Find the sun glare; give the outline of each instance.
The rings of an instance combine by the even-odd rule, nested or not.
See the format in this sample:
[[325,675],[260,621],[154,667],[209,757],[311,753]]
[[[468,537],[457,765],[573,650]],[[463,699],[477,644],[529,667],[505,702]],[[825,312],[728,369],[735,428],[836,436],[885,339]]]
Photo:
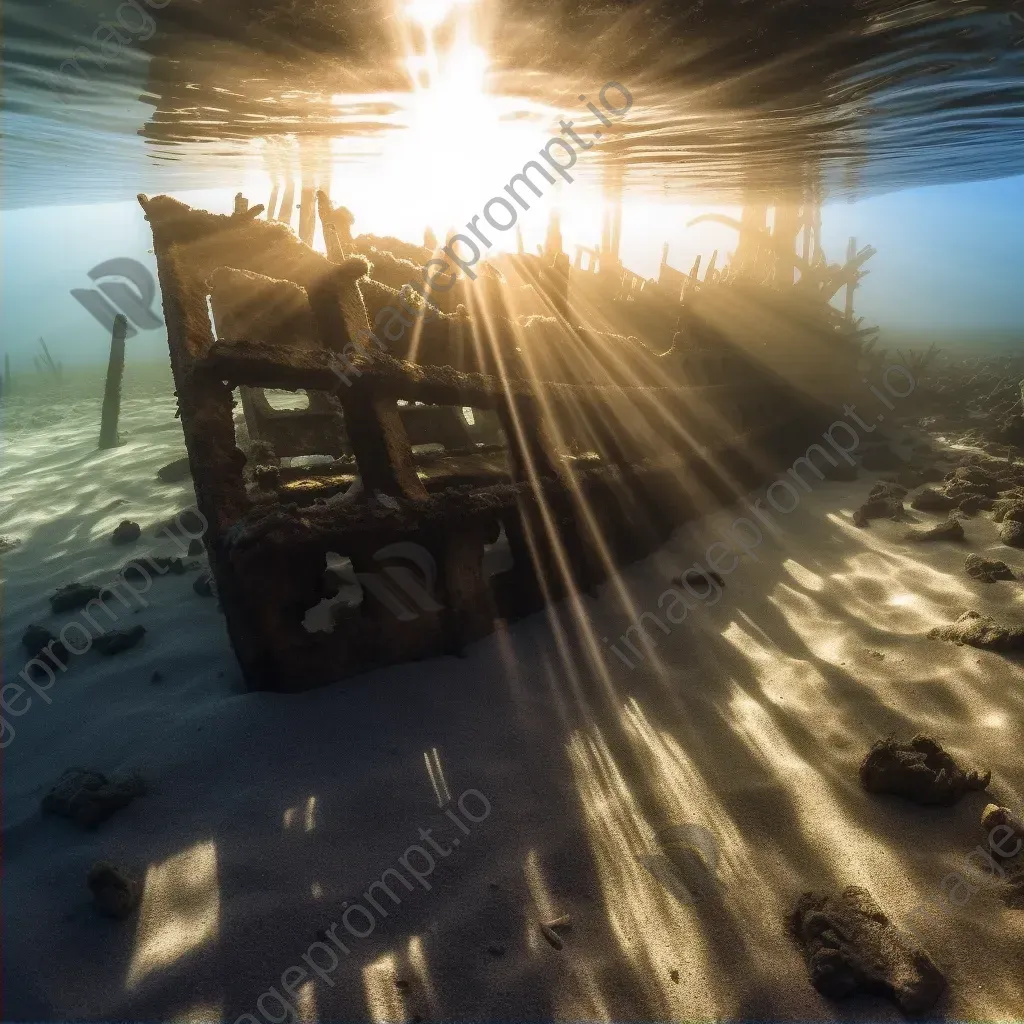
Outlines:
[[383,173],[375,186],[383,193],[413,200],[417,233],[429,224],[440,237],[453,225],[463,223],[506,182],[546,140],[552,113],[508,97],[499,97],[489,90],[490,61],[483,33],[480,5],[469,0],[413,0],[399,8],[399,33],[404,63],[413,92],[405,100],[398,130],[389,138],[380,162]]
[[455,7],[468,5],[473,0],[408,0],[404,6],[407,17],[412,21],[427,30],[433,30],[445,21]]

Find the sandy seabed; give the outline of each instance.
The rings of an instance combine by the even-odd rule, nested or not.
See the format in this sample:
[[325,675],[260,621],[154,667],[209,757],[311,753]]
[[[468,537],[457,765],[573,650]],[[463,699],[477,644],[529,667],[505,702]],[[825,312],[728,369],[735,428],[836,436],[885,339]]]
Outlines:
[[[865,885],[898,925],[929,904],[919,934],[950,982],[933,1018],[1019,1020],[1024,1014],[1024,912],[979,875],[964,906],[947,901],[943,884],[984,838],[978,819],[987,800],[1024,808],[1021,662],[928,638],[967,608],[1024,622],[1023,584],[973,582],[962,570],[968,552],[1000,558],[1024,572],[1024,553],[1001,546],[989,514],[965,520],[966,544],[908,545],[904,525],[879,520],[860,531],[849,520],[876,477],[865,472],[857,483],[821,483],[731,575],[719,602],[696,609],[631,670],[610,654],[603,677],[577,655],[581,641],[567,605],[500,631],[456,657],[394,667],[299,696],[245,693],[215,601],[192,592],[193,573],[155,579],[142,607],[118,624],[148,629],[142,644],[113,658],[85,652],[18,718],[3,757],[3,1006],[5,1019],[285,1020],[277,989],[302,1020],[900,1019],[883,999],[829,1003],[813,990],[784,922],[801,890]],[[7,403],[1,532],[22,542],[4,558],[4,681],[16,680],[27,659],[19,639],[31,621],[57,630],[76,615],[51,616],[48,595],[71,579],[106,579],[131,555],[177,552],[153,528],[193,501],[190,485],[159,483],[155,471],[183,450],[168,385],[128,392],[122,414],[123,448],[97,452],[98,394],[43,404]],[[857,763],[876,738],[931,732],[966,764],[992,767],[992,785],[947,809],[869,796],[858,785]],[[724,511],[678,530],[670,544],[581,602],[597,637],[618,638],[628,626],[619,588],[643,611],[717,539],[716,526],[741,513]],[[92,832],[40,813],[40,798],[71,765],[144,776],[151,791]],[[718,863],[691,899],[659,881],[655,831],[670,822],[711,835]],[[146,882],[140,910],[123,923],[97,916],[84,880],[96,860],[111,860]],[[337,965],[317,976],[302,957],[335,926]],[[390,869],[424,876],[410,891],[390,875],[396,901],[376,889],[379,913],[364,894]],[[110,544],[111,530],[125,517],[142,523],[143,539],[128,549]],[[557,950],[538,926],[566,916]]]

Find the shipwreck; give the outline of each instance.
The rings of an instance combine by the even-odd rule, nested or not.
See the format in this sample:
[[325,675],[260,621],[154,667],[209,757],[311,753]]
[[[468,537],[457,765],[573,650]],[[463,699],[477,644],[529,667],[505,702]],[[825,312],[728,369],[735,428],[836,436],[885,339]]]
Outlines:
[[[497,257],[476,281],[413,295],[405,286],[436,253],[433,248],[351,234],[352,214],[318,196],[326,254],[312,248],[313,219],[308,203],[300,237],[238,196],[233,215],[213,215],[164,196],[139,198],[153,232],[173,374],[198,507],[209,524],[204,540],[234,650],[249,688],[299,691],[378,666],[456,652],[492,631],[496,623],[526,616],[574,590],[589,591],[621,565],[643,557],[664,543],[678,524],[767,480],[828,426],[833,399],[872,342],[871,332],[829,302],[844,286],[851,297],[868,252],[853,249],[842,267],[813,256],[814,208],[800,218],[776,217],[776,231],[745,222],[729,267],[675,271],[664,254],[658,280],[644,281],[620,265],[613,219],[599,251],[579,250],[571,261],[554,229],[544,252]],[[382,326],[382,312],[402,305],[411,326],[399,334]],[[806,252],[798,256],[793,239],[802,228]]]

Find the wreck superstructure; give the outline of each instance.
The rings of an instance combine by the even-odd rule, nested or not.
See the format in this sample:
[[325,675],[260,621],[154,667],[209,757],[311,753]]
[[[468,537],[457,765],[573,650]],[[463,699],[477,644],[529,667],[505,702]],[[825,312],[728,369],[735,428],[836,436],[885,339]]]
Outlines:
[[[496,627],[595,584],[664,543],[679,523],[754,486],[805,448],[829,421],[826,402],[784,375],[730,328],[726,310],[753,285],[691,276],[673,296],[672,278],[636,285],[616,261],[573,271],[565,254],[515,255],[494,262],[505,269],[461,285],[459,303],[430,294],[410,311],[412,328],[399,339],[376,336],[380,312],[402,294],[400,273],[417,262],[385,253],[337,232],[339,209],[320,197],[326,256],[239,199],[233,216],[211,215],[166,197],[139,197],[154,235],[174,379],[199,509],[209,523],[205,541],[233,646],[249,687],[297,691],[376,666],[457,651]],[[778,321],[766,334],[806,334],[805,347],[839,350],[822,300],[790,289],[777,293]],[[327,569],[329,556],[348,561],[362,592],[352,601],[337,598],[347,585]],[[297,410],[276,410],[266,396],[276,390],[307,393],[308,406]],[[251,438],[247,455],[240,449],[233,412],[235,387],[239,389]],[[574,296],[608,313],[597,326],[581,321]],[[298,455],[324,456],[315,470],[291,461]],[[506,555],[499,572],[490,556],[500,542]]]

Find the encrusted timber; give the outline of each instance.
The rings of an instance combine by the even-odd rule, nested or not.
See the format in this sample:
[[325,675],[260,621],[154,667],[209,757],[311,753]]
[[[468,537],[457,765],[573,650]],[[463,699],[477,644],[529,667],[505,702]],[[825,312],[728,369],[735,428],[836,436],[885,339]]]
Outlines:
[[[373,668],[455,652],[492,631],[499,620],[511,621],[533,613],[573,591],[588,591],[617,566],[643,558],[666,542],[678,524],[707,510],[708,499],[729,502],[742,489],[764,481],[769,458],[780,464],[806,436],[807,423],[796,418],[668,467],[633,466],[629,471],[606,465],[577,472],[572,487],[558,477],[443,492],[387,513],[346,506],[253,512],[238,523],[223,550],[243,617],[253,625],[248,646],[236,649],[249,688],[298,691],[329,683]],[[434,599],[427,607],[407,602],[409,614],[400,618],[367,587],[361,605],[338,612],[332,633],[309,632],[302,626],[306,611],[326,596],[324,562],[329,551],[352,558],[357,574],[382,573],[372,554],[399,543],[413,543],[430,554],[437,575],[428,588]],[[503,526],[513,559],[512,568],[487,578],[483,554]],[[644,529],[637,529],[636,507],[646,511]],[[585,520],[578,515],[581,500],[590,513]]]
[[[338,267],[301,243],[284,226],[255,223],[245,217],[221,217],[194,210],[167,197],[139,198],[152,228],[168,333],[168,346],[199,511],[209,523],[204,538],[233,647],[249,685],[262,686],[268,654],[279,667],[302,662],[305,652],[297,637],[281,630],[268,634],[268,617],[271,624],[322,587],[323,562],[268,563],[270,591],[252,594],[253,575],[240,572],[228,552],[228,535],[249,509],[242,474],[244,458],[236,446],[232,413],[232,384],[227,375],[212,371],[205,360],[215,344],[207,307],[206,279],[218,267],[234,265],[270,276],[285,276],[306,288],[321,338],[343,350],[367,319],[354,279],[365,271],[365,263]],[[356,387],[342,402],[354,454],[368,488],[413,499],[427,496],[411,465],[411,451],[392,402],[379,409],[375,398]],[[295,351],[287,350],[285,364],[295,359]]]
[[[298,691],[329,683],[371,668],[460,652],[465,645],[493,631],[496,620],[513,620],[540,610],[546,602],[560,599],[568,590],[590,588],[607,574],[610,566],[598,560],[578,529],[574,495],[557,479],[545,478],[533,486],[523,483],[447,492],[384,515],[347,507],[254,513],[241,521],[231,533],[223,551],[232,577],[237,581],[241,613],[251,622],[258,643],[237,651],[249,688]],[[358,579],[384,571],[371,555],[394,544],[411,544],[430,554],[437,578],[421,581],[433,600],[422,602],[399,595],[408,613],[397,617],[394,602],[380,601],[376,587],[364,586],[362,604],[335,611],[333,632],[309,632],[303,624],[307,610],[329,595],[325,583],[325,557],[330,551],[351,558]],[[628,482],[615,470],[601,469],[582,475],[578,482],[614,562],[634,560],[663,543],[674,526],[666,520],[659,531],[639,538],[635,524],[622,514],[624,489],[640,486],[652,508],[679,489],[676,473],[649,469]],[[484,569],[485,548],[504,526],[514,562],[510,569],[487,578]]]
[[197,358],[214,343],[206,307],[205,290],[194,276],[185,272],[172,240],[161,234],[157,223],[153,223],[156,259],[162,295],[172,373],[196,497],[196,506],[205,523],[204,541],[217,585],[231,643],[245,668],[247,653],[259,650],[260,638],[242,610],[240,584],[225,558],[223,542],[228,530],[247,513],[248,505],[242,474],[244,455],[236,448],[230,387],[215,376],[195,372]]
[[[622,461],[606,443],[611,440],[609,424],[627,424],[641,417],[672,446],[679,447],[739,435],[793,415],[787,397],[757,381],[675,388],[538,382],[461,372],[451,367],[418,365],[380,354],[341,365],[327,353],[244,343],[216,343],[197,369],[229,384],[327,390],[333,387],[343,402],[355,390],[367,391],[383,402],[403,401],[489,409],[542,407],[556,433],[566,440],[574,438],[581,425],[590,423],[593,436],[577,438],[607,452],[612,461]],[[618,442],[629,457],[643,458],[642,438],[617,427]]]
[[[217,418],[231,422],[230,389],[225,397],[222,388],[244,383],[273,387],[301,387],[332,391],[338,387],[338,375],[319,389],[304,378],[297,382],[288,373],[303,365],[303,355],[297,347],[275,347],[272,361],[264,365],[266,376],[258,381],[238,381],[208,359],[216,344],[207,313],[205,280],[223,265],[290,281],[305,288],[324,349],[308,354],[322,368],[327,355],[356,351],[355,340],[368,328],[364,306],[355,281],[367,271],[365,262],[357,259],[340,264],[328,260],[294,237],[286,227],[254,221],[245,216],[226,217],[197,211],[168,197],[139,198],[151,224],[165,302],[181,308],[183,314],[168,326],[168,342],[180,401],[188,392],[204,397],[200,404],[217,405]],[[426,493],[413,468],[411,449],[395,405],[357,383],[335,392],[343,410],[348,438],[368,490],[409,498],[424,498]],[[237,489],[241,487],[240,466],[234,467],[223,451],[214,461]],[[193,468],[198,491],[205,485]]]
[[[646,402],[677,418],[683,427],[675,443],[693,455],[701,438],[712,438],[707,458],[698,459],[713,486],[725,486],[713,470],[716,456],[754,474],[739,428],[749,419],[764,434],[792,429],[793,412],[772,413],[778,394],[740,387],[669,389],[557,384],[534,385],[439,367],[422,367],[384,357],[357,361],[349,381],[339,390],[356,459],[367,488],[399,496],[403,511],[395,518],[358,510],[353,518],[340,509],[313,510],[303,521],[278,508],[268,529],[251,530],[231,414],[231,386],[237,384],[329,390],[337,380],[337,359],[325,352],[214,342],[207,312],[203,270],[234,261],[218,244],[194,259],[194,246],[210,240],[190,237],[196,220],[178,218],[182,205],[145,204],[153,227],[174,374],[199,507],[210,523],[206,540],[233,644],[250,687],[295,690],[326,683],[369,667],[454,650],[492,628],[495,615],[511,618],[533,611],[572,588],[590,586],[608,569],[595,550],[608,551],[611,561],[633,560],[658,546],[672,530],[667,513],[686,481],[684,474],[630,465],[630,452],[615,438],[606,441],[614,465],[581,481],[570,481],[550,437],[545,410],[589,406],[598,420],[612,409]],[[449,494],[430,500],[412,466],[410,449],[395,404],[398,399],[496,408],[508,435],[514,482],[503,498],[493,488],[471,492],[480,507],[460,512]],[[438,569],[438,603],[399,620],[372,597],[341,614],[333,634],[311,634],[302,626],[306,611],[325,596],[325,553],[355,554],[357,572],[378,569],[365,554],[399,541],[412,541],[429,551]],[[340,291],[334,279],[313,303],[323,338],[350,339],[365,313],[353,281]],[[486,581],[482,578],[483,548],[503,524],[516,562],[512,570]],[[280,242],[296,269],[316,289],[318,276],[338,269],[287,234]],[[628,513],[629,499],[654,512],[649,530],[638,531]],[[594,513],[592,528],[580,529],[580,497]],[[246,233],[227,218],[214,218],[222,231]],[[726,407],[725,430],[716,429]]]
[[271,405],[262,388],[241,387],[240,394],[250,439],[269,442],[278,457],[312,454],[339,455],[347,451],[348,446],[339,404],[333,396],[323,391],[309,390],[308,395],[308,407],[303,409],[276,409]]

